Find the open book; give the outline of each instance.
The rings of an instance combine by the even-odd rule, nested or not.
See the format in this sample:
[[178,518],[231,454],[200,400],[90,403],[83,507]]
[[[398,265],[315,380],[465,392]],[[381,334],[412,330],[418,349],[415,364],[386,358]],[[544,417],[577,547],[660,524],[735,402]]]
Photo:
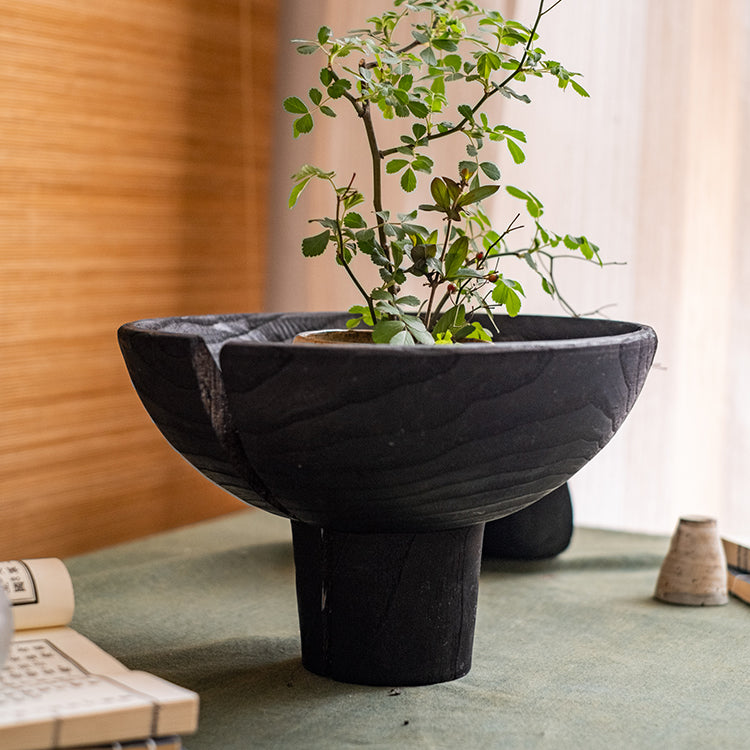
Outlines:
[[5,750],[40,750],[94,747],[172,750],[181,746],[179,735],[196,731],[198,718],[198,695],[146,672],[131,670],[68,626],[73,614],[74,600],[72,583],[65,565],[56,558],[0,562],[0,581],[11,601],[15,631],[6,663],[0,673],[0,749]]
[[750,548],[722,537],[722,542],[726,557],[728,569],[727,583],[729,593],[750,604]]

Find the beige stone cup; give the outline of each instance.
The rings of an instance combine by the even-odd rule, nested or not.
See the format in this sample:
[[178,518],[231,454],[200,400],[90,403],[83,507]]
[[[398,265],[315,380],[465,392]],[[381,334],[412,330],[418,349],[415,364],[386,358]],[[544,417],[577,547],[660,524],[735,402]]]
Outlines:
[[715,519],[702,516],[686,516],[681,518],[672,537],[669,550],[662,564],[656,586],[655,597],[662,601],[675,604],[697,606],[722,605],[728,603],[726,559]]

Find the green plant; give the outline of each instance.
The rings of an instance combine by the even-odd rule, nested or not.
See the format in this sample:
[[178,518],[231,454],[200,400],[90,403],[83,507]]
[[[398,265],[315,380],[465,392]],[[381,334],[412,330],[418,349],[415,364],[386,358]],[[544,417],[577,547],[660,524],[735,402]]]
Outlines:
[[[540,22],[561,0],[546,7],[542,0],[530,27],[466,0],[394,0],[392,9],[366,20],[369,26],[338,39],[323,25],[313,41],[295,40],[302,55],[322,55],[326,60],[319,73],[321,87],[312,87],[305,97],[291,96],[284,100],[284,108],[294,115],[293,137],[312,131],[317,117],[337,117],[336,106],[343,105],[362,126],[372,163],[371,213],[354,210],[366,200],[353,177],[341,182],[334,172],[306,164],[295,175],[288,206],[292,207],[311,180],[327,182],[333,194],[334,215],[315,219],[323,231],[302,240],[304,256],[318,256],[330,246],[364,300],[351,308],[350,328],[362,324],[373,328],[373,341],[400,344],[448,343],[461,339],[491,340],[491,332],[471,317],[477,311],[485,312],[494,326],[493,312],[502,307],[513,317],[521,309],[522,285],[501,271],[501,263],[511,257],[522,259],[539,275],[544,291],[574,313],[558,289],[554,273],[556,260],[571,257],[602,264],[597,246],[584,236],[556,233],[542,226],[543,204],[533,192],[507,185],[508,194],[520,200],[531,221],[531,237],[519,248],[511,248],[507,239],[521,229],[517,213],[502,231],[494,230],[482,204],[500,189],[500,170],[496,163],[481,157],[487,143],[503,143],[514,163],[524,162],[524,132],[492,121],[484,105],[497,95],[528,104],[530,97],[511,87],[533,77],[551,76],[560,88],[588,96],[574,74],[552,59],[537,45]],[[383,175],[398,175],[401,188],[409,194],[417,188],[418,174],[432,174],[434,163],[428,154],[430,145],[443,140],[461,141],[455,175],[434,177],[428,186],[432,202],[419,204],[411,212],[395,215],[383,205]],[[379,269],[380,284],[368,292],[353,271],[351,261],[356,254],[366,254]],[[398,143],[384,147],[377,141],[376,118],[403,120],[404,130]],[[401,289],[412,276],[425,292],[422,299]],[[420,220],[421,214],[438,215],[441,226],[428,228]],[[449,93],[461,100],[451,106]]]

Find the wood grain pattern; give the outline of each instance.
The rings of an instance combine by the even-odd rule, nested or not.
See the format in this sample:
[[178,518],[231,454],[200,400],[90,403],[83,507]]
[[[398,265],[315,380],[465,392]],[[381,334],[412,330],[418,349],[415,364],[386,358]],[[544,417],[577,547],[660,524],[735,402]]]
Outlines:
[[[419,532],[462,527],[491,521],[528,506],[564,482],[592,458],[620,427],[640,392],[654,356],[657,337],[648,327],[602,320],[533,317],[501,318],[496,344],[452,347],[392,347],[367,344],[291,344],[289,334],[344,323],[346,313],[298,315],[210,316],[142,321],[120,329],[121,347],[140,397],[164,435],[198,467],[206,466],[218,476],[217,445],[230,443],[246,463],[247,487],[284,516],[322,528],[355,533]],[[241,480],[242,470],[233,470],[226,485],[229,491]],[[204,349],[210,356],[186,356],[186,352]],[[227,450],[224,464],[239,465]],[[226,410],[218,420],[213,409]]]
[[272,67],[276,3],[266,0],[152,2],[148,0],[106,0],[96,3],[31,0],[4,6],[0,32],[0,351],[2,386],[0,393],[0,556],[68,555],[237,508],[237,502],[202,479],[164,445],[137,401],[117,348],[115,331],[122,322],[146,316],[258,308],[262,305],[266,203],[263,185],[269,158]]

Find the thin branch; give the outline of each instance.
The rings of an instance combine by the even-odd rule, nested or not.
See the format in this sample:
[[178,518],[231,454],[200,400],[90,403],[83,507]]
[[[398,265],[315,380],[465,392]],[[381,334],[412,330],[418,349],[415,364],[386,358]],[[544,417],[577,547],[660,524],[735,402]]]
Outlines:
[[[428,303],[425,320],[425,325],[429,331],[431,326],[432,310],[436,290],[440,283],[439,278],[430,284],[431,288]],[[452,225],[452,220],[449,215],[447,222],[445,233],[445,238],[443,247],[440,258],[441,265],[444,260],[448,247]]]
[[375,312],[372,299],[364,289],[346,261],[344,250],[345,246],[341,225],[341,206],[344,200],[344,196],[348,194],[352,187],[355,178],[354,174],[342,195],[337,192],[336,197],[337,203],[336,210],[337,243],[339,248],[337,256],[353,283],[366,300],[373,322],[375,321]]
[[558,1],[554,2],[552,6],[545,10],[541,13],[542,16],[554,9],[559,4],[564,1],[562,0],[556,0]]
[[[382,172],[381,167],[383,156],[379,150],[370,110],[370,104],[368,100],[363,101],[344,90],[342,95],[351,103],[364,125],[371,157],[373,184],[373,205],[378,221],[378,238],[384,253],[390,260],[390,254],[382,221],[376,214],[383,212],[382,199]],[[331,67],[328,68],[335,80],[341,79]],[[365,63],[361,60],[360,68],[366,67]]]
[[386,256],[390,261],[390,255],[382,217],[383,213],[382,196],[382,157],[378,147],[377,140],[371,116],[369,102],[365,102],[361,116],[365,127],[371,157],[373,184],[373,207],[376,213],[379,242]]
[[[489,98],[500,91],[509,83],[521,73],[527,58],[541,18],[548,11],[544,11],[544,0],[540,0],[540,5],[523,54],[516,67],[500,84],[496,84],[492,89],[486,91],[471,111],[473,116],[480,109]],[[442,138],[462,130],[468,121],[469,117],[463,117],[461,121],[453,127],[446,130],[428,134],[424,138],[429,142]],[[401,146],[390,148],[380,152],[382,157],[386,157],[398,151]],[[556,5],[563,0],[557,0]],[[553,5],[548,10],[552,9]]]

